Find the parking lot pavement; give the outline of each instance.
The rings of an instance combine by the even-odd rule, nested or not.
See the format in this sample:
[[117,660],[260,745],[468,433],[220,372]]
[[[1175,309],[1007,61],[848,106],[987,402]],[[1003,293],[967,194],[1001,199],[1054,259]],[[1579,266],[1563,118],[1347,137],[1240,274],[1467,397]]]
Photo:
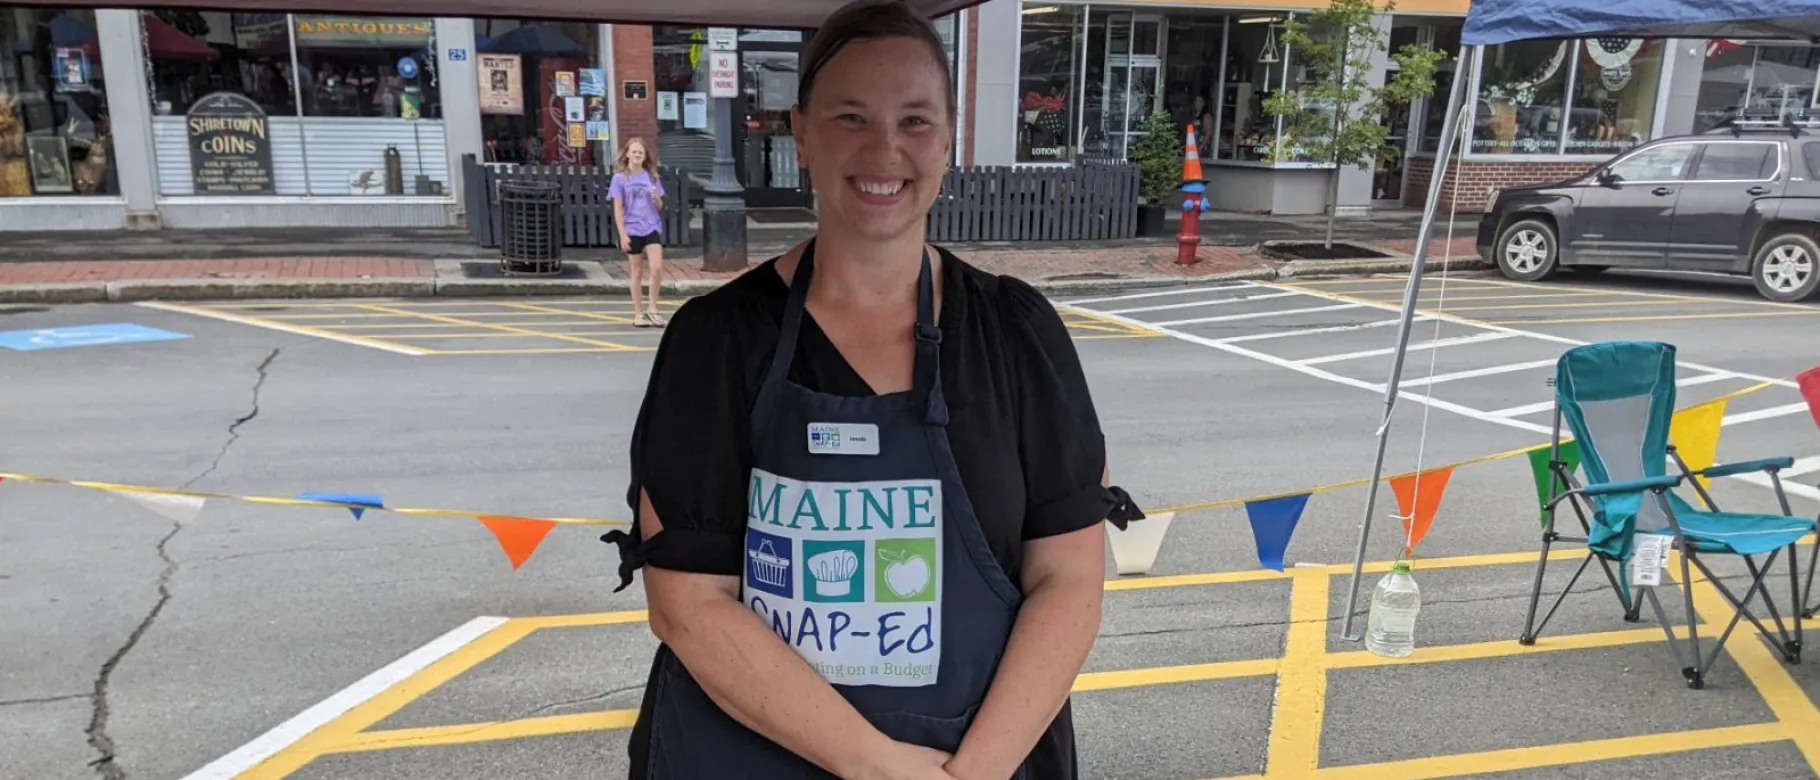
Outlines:
[[[1517,644],[1540,546],[1534,486],[1521,456],[1456,469],[1415,566],[1425,596],[1415,657],[1382,660],[1340,635],[1365,489],[1357,486],[1314,493],[1279,571],[1260,567],[1243,501],[1367,477],[1393,338],[1398,279],[1352,284],[1215,285],[1063,300],[1112,448],[1114,477],[1151,510],[1202,503],[1177,514],[1150,574],[1108,577],[1105,624],[1075,697],[1084,777],[1119,779],[1739,776],[1814,778],[1820,765],[1820,667],[1784,665],[1743,625],[1702,691],[1689,691],[1654,619],[1628,624],[1596,572],[1581,581],[1535,646]],[[0,645],[0,668],[23,670],[32,702],[0,707],[0,774],[40,777],[86,774],[96,669],[143,627],[106,682],[106,732],[129,776],[192,778],[621,777],[625,742],[653,649],[637,585],[621,594],[597,535],[561,527],[520,572],[508,571],[485,529],[457,520],[212,502],[197,521],[177,527],[105,493],[8,484],[0,569],[14,595],[0,602],[0,626],[61,626]],[[190,337],[155,343],[0,355],[17,383],[4,409],[0,461],[64,476],[266,495],[325,489],[383,492],[388,506],[464,507],[530,516],[618,516],[627,434],[642,393],[648,350],[423,360],[311,333],[138,307],[78,306],[15,313],[13,328],[130,320]],[[1545,363],[1600,325],[1498,326],[1431,309],[1415,330],[1386,473],[1525,448],[1547,440]],[[1798,399],[1781,380],[1815,359],[1802,345],[1744,350],[1699,322],[1662,320],[1657,334],[1682,346],[1682,405],[1771,383],[1731,401],[1720,458],[1794,454],[1810,470],[1820,454],[1820,431],[1782,408]],[[1363,596],[1400,547],[1387,490],[1382,492]],[[1711,583],[1696,584],[1702,636],[1715,635],[1728,618]],[[1721,479],[1719,500],[1758,510],[1773,502],[1760,485]],[[1550,559],[1545,596],[1564,587],[1578,559],[1561,549]]]

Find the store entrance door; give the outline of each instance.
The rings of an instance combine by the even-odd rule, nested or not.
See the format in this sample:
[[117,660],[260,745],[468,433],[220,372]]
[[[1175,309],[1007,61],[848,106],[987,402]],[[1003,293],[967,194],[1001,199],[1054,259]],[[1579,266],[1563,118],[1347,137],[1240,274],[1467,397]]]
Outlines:
[[741,95],[732,101],[735,130],[735,162],[740,180],[745,184],[747,204],[757,208],[809,207],[812,201],[806,173],[801,169],[792,132],[790,110],[796,100],[803,42],[800,31],[741,30],[739,55]]
[[1107,19],[1102,110],[1107,122],[1107,146],[1120,159],[1129,159],[1130,146],[1144,135],[1139,129],[1145,118],[1161,108],[1163,44],[1165,39],[1164,20],[1159,13],[1111,13]]

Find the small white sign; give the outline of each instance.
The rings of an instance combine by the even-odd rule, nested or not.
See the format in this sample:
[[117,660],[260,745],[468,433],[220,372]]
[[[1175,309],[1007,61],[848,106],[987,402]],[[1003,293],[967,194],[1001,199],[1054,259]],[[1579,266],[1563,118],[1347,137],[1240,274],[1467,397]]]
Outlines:
[[709,76],[710,86],[709,95],[713,98],[733,98],[739,95],[739,65],[737,52],[710,52],[710,63]]
[[708,28],[709,47],[711,51],[736,51],[738,47],[738,28]]
[[1671,545],[1671,538],[1662,534],[1639,532],[1634,535],[1635,546],[1631,563],[1632,567],[1631,585],[1639,587],[1652,587],[1661,585],[1663,571],[1667,568],[1667,554]]
[[808,451],[814,454],[852,455],[875,456],[879,454],[879,430],[875,424],[810,423],[808,427]]

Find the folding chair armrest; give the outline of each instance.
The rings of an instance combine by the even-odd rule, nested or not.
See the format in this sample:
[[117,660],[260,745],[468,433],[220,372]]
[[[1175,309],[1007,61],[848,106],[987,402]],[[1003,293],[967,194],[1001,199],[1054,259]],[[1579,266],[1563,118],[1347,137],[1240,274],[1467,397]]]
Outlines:
[[1663,490],[1679,486],[1684,478],[1680,475],[1665,475],[1628,481],[1587,484],[1582,491],[1587,496],[1642,493],[1651,490]]
[[1719,478],[1756,471],[1773,471],[1792,468],[1794,464],[1794,457],[1777,457],[1747,461],[1729,464],[1716,465],[1700,471],[1698,475],[1710,478]]

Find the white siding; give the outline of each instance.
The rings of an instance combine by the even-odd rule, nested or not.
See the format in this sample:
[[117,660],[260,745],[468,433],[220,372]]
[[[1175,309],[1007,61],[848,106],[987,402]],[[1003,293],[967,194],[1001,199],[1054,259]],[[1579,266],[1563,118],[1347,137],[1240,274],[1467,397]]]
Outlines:
[[[450,177],[443,121],[439,120],[414,121],[382,118],[274,117],[270,119],[273,173],[278,195],[327,197],[357,194],[348,186],[351,177],[361,171],[373,171],[381,189],[370,195],[383,195],[385,163],[384,154],[388,146],[396,146],[401,156],[406,196],[415,193],[415,178],[420,170],[443,185],[445,196],[452,196],[456,187]],[[159,191],[163,197],[195,195],[192,183],[187,130],[183,116],[154,117],[153,124]],[[305,154],[309,163],[306,190]]]
[[121,230],[125,223],[126,205],[122,198],[63,196],[40,196],[25,198],[0,198],[0,232],[17,231],[54,231]]

